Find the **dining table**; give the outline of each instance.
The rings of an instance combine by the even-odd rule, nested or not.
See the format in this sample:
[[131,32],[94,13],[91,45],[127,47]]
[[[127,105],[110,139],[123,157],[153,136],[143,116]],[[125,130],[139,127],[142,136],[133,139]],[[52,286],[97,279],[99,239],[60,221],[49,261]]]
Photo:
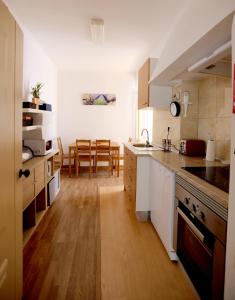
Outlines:
[[[117,175],[119,178],[119,172],[120,154],[120,147],[119,143],[115,142],[116,141],[111,141],[110,146],[112,154],[113,154],[115,164],[114,166],[116,170],[117,168]],[[74,159],[76,150],[76,142],[74,142],[70,144],[68,148],[69,148],[69,177],[73,176],[72,175],[72,160]],[[91,150],[95,152],[96,148],[96,141],[94,140],[92,141],[91,142]]]

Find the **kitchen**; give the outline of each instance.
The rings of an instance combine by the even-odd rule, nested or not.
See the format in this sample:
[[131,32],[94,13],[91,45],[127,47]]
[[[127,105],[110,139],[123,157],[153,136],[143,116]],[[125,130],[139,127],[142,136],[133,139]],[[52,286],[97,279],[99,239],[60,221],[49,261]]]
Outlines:
[[[2,193],[0,228],[0,299],[7,299],[56,299],[235,299],[234,274],[234,189],[234,118],[234,16],[234,1],[180,1],[176,4],[159,1],[149,1],[149,7],[143,2],[134,12],[131,0],[124,15],[121,7],[102,2],[107,40],[112,41],[112,32],[117,39],[110,44],[94,44],[87,40],[90,19],[84,17],[90,10],[95,15],[102,15],[101,10],[89,1],[81,7],[60,2],[55,12],[51,1],[44,2],[45,12],[38,8],[39,4],[6,0],[0,3],[1,23],[0,39],[8,51],[1,48],[3,60],[1,71],[3,82],[1,97],[1,127],[6,129],[0,133],[4,144],[1,163]],[[109,156],[112,148],[112,163],[107,167],[102,165],[96,170],[94,151],[98,150],[96,139],[109,137]],[[90,92],[104,94],[102,101],[114,92],[117,97],[116,105],[107,106],[86,106],[81,100],[81,94]],[[85,164],[78,168],[75,162],[78,138],[89,139],[89,169]],[[42,98],[46,103],[37,109],[21,105],[31,105],[31,86],[37,82],[44,82]],[[33,155],[27,152],[30,159],[22,164],[21,155],[22,139],[25,146],[33,149]],[[123,18],[123,25],[117,31],[114,11]],[[65,154],[57,150],[56,137],[61,137]],[[148,51],[154,36],[158,47]],[[79,28],[76,14],[79,10],[81,23]],[[38,18],[32,18],[34,10],[39,12]],[[122,45],[121,49],[116,45],[119,38]],[[133,22],[137,30],[128,27]],[[79,44],[77,36],[84,36]],[[5,126],[8,121],[12,126]]]
[[[171,260],[182,263],[202,299],[222,299],[224,291],[225,260],[226,252],[226,239],[228,212],[229,174],[232,105],[231,54],[231,42],[229,41],[210,52],[209,56],[201,57],[199,61],[189,62],[185,71],[175,77],[170,83],[172,90],[172,102],[167,104],[169,90],[163,86],[158,93],[157,86],[151,84],[158,81],[154,75],[154,67],[157,71],[157,60],[152,58],[147,60],[139,72],[139,108],[144,110],[145,117],[152,119],[150,123],[146,122],[148,129],[141,131],[142,136],[147,130],[146,143],[125,144],[124,186],[134,204],[138,221],[148,221],[150,211],[150,218]],[[203,37],[204,41],[213,39],[213,29]],[[197,45],[192,45],[190,52],[200,51],[200,40]],[[219,33],[219,27],[224,29],[227,19],[216,26]],[[157,101],[157,93],[161,94],[161,101]],[[180,61],[188,54],[183,54],[178,63],[180,68]],[[150,141],[148,130],[152,133]],[[172,69],[176,66],[177,61],[173,64]],[[227,28],[229,33],[231,24]],[[167,83],[167,76],[163,80]]]

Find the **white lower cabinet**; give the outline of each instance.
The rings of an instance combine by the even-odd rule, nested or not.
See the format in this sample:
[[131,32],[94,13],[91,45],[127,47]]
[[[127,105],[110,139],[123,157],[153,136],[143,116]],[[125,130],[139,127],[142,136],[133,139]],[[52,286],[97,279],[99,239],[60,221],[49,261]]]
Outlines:
[[149,188],[150,206],[150,211],[151,221],[155,228],[171,260],[177,260],[176,250],[173,247],[173,239],[174,219],[175,197],[175,173],[171,171],[158,162],[152,159],[150,166],[150,184]]

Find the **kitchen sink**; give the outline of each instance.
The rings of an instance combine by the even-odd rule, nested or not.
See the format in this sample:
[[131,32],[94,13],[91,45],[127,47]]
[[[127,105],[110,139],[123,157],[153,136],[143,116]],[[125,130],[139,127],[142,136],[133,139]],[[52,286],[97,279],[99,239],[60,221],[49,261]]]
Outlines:
[[131,145],[138,148],[152,148],[153,146],[154,145],[149,145],[147,146],[146,144],[142,143],[136,143]]
[[160,147],[157,147],[152,145],[148,145],[148,147],[146,144],[142,143],[136,143],[131,145],[133,146],[133,147],[137,149],[139,150],[137,151],[156,151],[156,150],[160,151],[164,150]]

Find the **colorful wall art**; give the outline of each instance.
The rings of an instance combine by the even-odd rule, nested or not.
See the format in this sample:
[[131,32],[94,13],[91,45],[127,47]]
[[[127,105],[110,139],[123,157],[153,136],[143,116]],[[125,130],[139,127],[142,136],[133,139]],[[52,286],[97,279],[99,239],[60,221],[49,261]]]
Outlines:
[[116,101],[116,95],[114,94],[93,94],[89,93],[91,94],[83,94],[82,96],[82,100],[84,105],[114,105]]

